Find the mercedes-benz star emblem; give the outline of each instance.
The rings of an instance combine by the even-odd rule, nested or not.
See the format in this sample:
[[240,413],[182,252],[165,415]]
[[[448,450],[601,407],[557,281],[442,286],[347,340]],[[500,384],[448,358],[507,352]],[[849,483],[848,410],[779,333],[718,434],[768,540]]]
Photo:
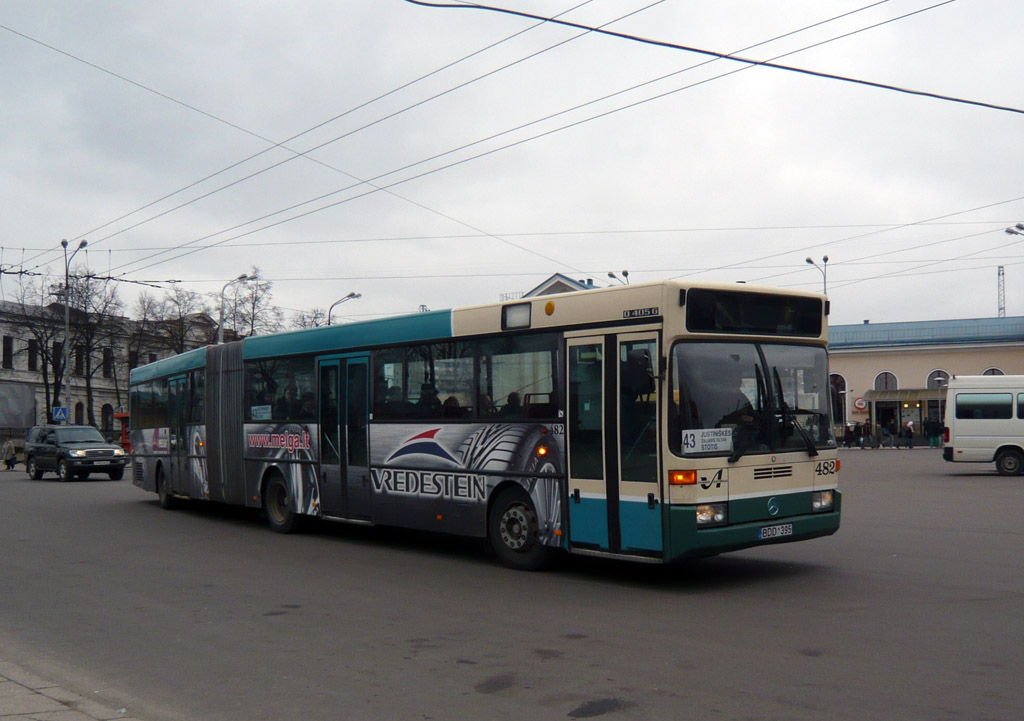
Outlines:
[[769,499],[767,508],[770,515],[773,516],[777,515],[780,509],[778,500],[774,497]]

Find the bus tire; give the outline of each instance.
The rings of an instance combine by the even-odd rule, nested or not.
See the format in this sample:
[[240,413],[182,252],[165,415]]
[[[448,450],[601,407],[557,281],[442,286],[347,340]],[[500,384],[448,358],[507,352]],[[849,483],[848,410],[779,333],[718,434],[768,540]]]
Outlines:
[[59,480],[62,482],[68,482],[72,480],[74,476],[71,471],[70,466],[65,459],[61,459],[58,463],[57,469]]
[[165,510],[172,510],[177,507],[177,501],[168,487],[164,471],[162,466],[157,468],[156,479],[156,488],[161,508]]
[[500,491],[492,503],[488,515],[488,538],[495,553],[503,564],[514,569],[531,571],[541,569],[549,563],[552,550],[542,544],[539,537],[539,527],[536,513],[527,494],[519,488],[510,486]]
[[280,533],[291,533],[297,530],[297,518],[295,513],[291,508],[291,493],[286,479],[277,471],[268,476],[264,486],[263,497],[263,509],[270,527],[274,531]]
[[26,462],[26,471],[30,478],[37,481],[42,479],[43,472],[39,467],[34,457],[29,457]]
[[996,462],[996,466],[999,474],[1007,476],[1019,475],[1024,473],[1024,455],[1019,451],[1010,449],[1002,451],[997,455]]

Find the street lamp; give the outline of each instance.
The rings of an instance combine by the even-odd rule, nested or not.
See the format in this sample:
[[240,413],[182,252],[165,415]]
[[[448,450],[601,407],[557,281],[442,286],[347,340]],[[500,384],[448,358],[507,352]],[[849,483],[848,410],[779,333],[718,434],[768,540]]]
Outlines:
[[[69,349],[70,319],[69,308],[70,300],[69,277],[69,269],[70,263],[79,250],[85,248],[88,244],[88,240],[82,240],[69,257],[67,250],[69,244],[67,240],[63,238],[61,245],[63,249],[65,265],[64,303],[65,309],[64,316],[64,333],[63,356],[62,372],[66,392],[70,386],[70,375],[67,371],[69,360]],[[71,393],[65,392],[65,398],[69,397]]]
[[327,325],[331,326],[331,314],[334,308],[338,305],[349,300],[360,298],[362,294],[355,292],[350,292],[350,293],[332,304],[329,308],[327,316]]
[[629,274],[628,270],[624,270],[620,272],[622,273],[622,278],[621,278],[613,272],[608,272],[607,276],[611,279],[618,281],[620,284],[627,285],[629,284],[628,278]]
[[822,257],[822,264],[820,267],[810,256],[805,259],[806,263],[811,265],[818,269],[823,274],[823,294],[827,295],[827,264],[830,258],[826,255]]
[[222,289],[220,298],[220,314],[217,341],[218,345],[223,343],[225,293],[228,287],[239,282],[243,282],[254,279],[244,273],[225,284]]
[[1007,234],[1024,236],[1024,223],[1018,223],[1012,228],[1006,228],[1004,232]]

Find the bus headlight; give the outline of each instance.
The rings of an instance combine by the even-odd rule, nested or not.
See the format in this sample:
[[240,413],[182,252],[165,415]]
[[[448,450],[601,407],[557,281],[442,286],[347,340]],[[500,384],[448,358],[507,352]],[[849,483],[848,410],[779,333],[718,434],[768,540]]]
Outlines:
[[816,512],[832,511],[834,504],[834,495],[832,490],[812,492],[812,510]]
[[696,519],[698,527],[703,526],[721,525],[727,523],[727,505],[724,503],[716,503],[714,504],[702,504],[697,506],[696,513]]

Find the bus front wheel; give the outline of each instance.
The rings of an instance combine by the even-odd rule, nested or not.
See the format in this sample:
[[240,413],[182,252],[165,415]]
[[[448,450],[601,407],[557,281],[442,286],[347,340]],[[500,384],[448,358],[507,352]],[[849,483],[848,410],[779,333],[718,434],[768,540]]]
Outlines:
[[284,477],[279,473],[274,473],[267,480],[264,488],[263,499],[263,508],[271,529],[279,533],[290,533],[297,530],[297,518],[291,507],[291,495],[289,486]]
[[539,570],[549,563],[551,550],[540,542],[537,515],[526,493],[518,488],[510,487],[500,492],[492,504],[489,514],[488,533],[490,544],[501,562],[509,567],[520,570]]
[[1006,476],[1019,475],[1024,471],[1024,457],[1019,451],[1013,450],[1008,450],[1000,453],[996,459],[996,466],[999,473]]

